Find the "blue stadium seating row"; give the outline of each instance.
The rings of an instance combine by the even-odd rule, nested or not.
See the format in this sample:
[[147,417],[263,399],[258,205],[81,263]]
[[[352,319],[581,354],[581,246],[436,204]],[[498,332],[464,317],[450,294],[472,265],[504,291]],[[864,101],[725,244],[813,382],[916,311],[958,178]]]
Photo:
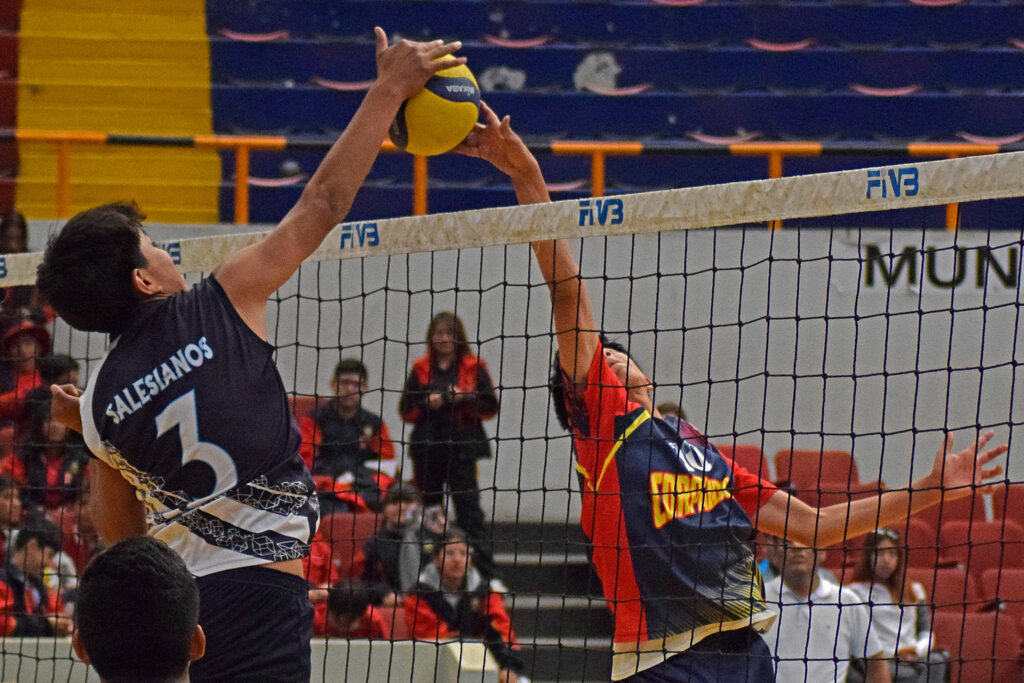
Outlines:
[[[526,49],[516,49],[467,41],[459,54],[465,56],[478,77],[491,67],[505,66],[526,72],[525,89],[574,88],[573,72],[589,53],[610,52],[622,70],[618,78],[619,87],[648,83],[661,90],[714,89],[846,89],[851,82],[877,87],[897,87],[915,84],[928,89],[1024,89],[1024,51],[1010,46],[952,50],[929,47],[879,47],[862,49],[819,47],[787,52],[770,52],[745,46],[702,48],[674,48],[655,46],[601,48],[561,43]],[[374,78],[373,42],[333,39],[295,40],[255,43],[211,37],[212,78],[214,82],[306,82],[314,76],[339,81],[365,81]]]
[[524,39],[549,34],[565,42],[615,42],[646,44],[737,43],[752,37],[777,42],[811,39],[826,43],[885,44],[1002,44],[1012,38],[1024,38],[1024,13],[1017,2],[983,0],[947,7],[918,6],[902,0],[856,3],[763,0],[751,2],[713,0],[696,6],[667,6],[644,1],[622,2],[543,0],[458,0],[355,0],[343,3],[303,0],[207,0],[208,31],[212,34],[222,29],[253,33],[288,30],[299,36],[324,35],[368,37],[374,25],[384,26],[389,32],[411,38],[447,37],[469,40],[487,33]]
[[[701,129],[708,134],[732,134],[741,129],[758,131],[767,139],[864,139],[883,138],[903,140],[954,139],[960,130],[979,135],[999,136],[1020,132],[1022,125],[1021,113],[1024,109],[1024,91],[980,94],[965,98],[951,93],[928,92],[900,97],[873,97],[850,92],[783,94],[751,91],[732,94],[703,95],[661,92],[627,97],[611,97],[581,92],[495,92],[488,93],[487,101],[499,113],[512,115],[522,134],[556,138],[683,138],[689,130]],[[211,87],[215,130],[222,132],[318,132],[341,129],[354,113],[364,93],[344,92],[304,85],[247,87],[221,84]]]

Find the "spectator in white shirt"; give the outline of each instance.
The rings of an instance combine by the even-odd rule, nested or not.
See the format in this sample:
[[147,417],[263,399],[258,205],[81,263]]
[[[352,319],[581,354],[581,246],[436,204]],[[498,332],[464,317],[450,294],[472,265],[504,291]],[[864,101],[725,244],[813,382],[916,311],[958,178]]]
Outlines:
[[[900,535],[893,529],[884,528],[868,534],[860,557],[853,573],[853,583],[849,586],[870,609],[870,631],[880,639],[889,662],[893,681],[900,683],[930,683],[946,680],[946,658],[944,654],[930,649],[932,643],[931,616],[924,588],[919,582],[904,582],[904,556]],[[855,662],[848,678],[849,683],[858,683],[863,680],[863,668]]]
[[826,682],[845,683],[852,657],[866,659],[866,682],[871,683],[891,683],[889,667],[879,640],[869,629],[869,613],[862,600],[849,590],[821,579],[817,570],[817,551],[795,542],[780,539],[772,551],[783,555],[777,562],[782,574],[765,585],[765,601],[779,610],[779,615],[764,637],[775,658],[777,682],[781,683]]

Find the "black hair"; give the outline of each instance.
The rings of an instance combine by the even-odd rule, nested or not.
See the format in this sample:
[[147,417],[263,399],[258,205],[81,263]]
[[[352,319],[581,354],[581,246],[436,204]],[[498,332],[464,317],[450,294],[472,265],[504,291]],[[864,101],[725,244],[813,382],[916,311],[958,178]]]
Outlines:
[[342,374],[358,374],[363,383],[368,381],[368,372],[366,367],[360,360],[352,358],[346,358],[339,361],[334,371],[333,377],[336,381]]
[[69,373],[80,369],[79,362],[65,354],[51,354],[37,359],[36,368],[43,385],[47,387],[62,376]]
[[31,516],[21,527],[14,541],[14,550],[22,550],[30,541],[35,540],[40,548],[49,548],[57,552],[61,551],[60,533],[56,526],[40,514]]
[[450,523],[437,540],[431,552],[432,557],[436,557],[442,555],[446,546],[450,544],[463,543],[469,545],[468,535],[462,529]]
[[403,503],[422,502],[422,492],[415,486],[407,482],[403,482],[399,480],[393,483],[385,492],[383,503],[385,505],[399,503]]
[[374,593],[368,585],[359,580],[354,579],[339,583],[330,589],[328,595],[327,608],[329,612],[339,618],[350,620],[363,615],[368,607],[373,603]]
[[[17,228],[22,240],[26,245],[27,251],[27,223],[24,215],[14,209],[5,215],[0,222],[0,238],[6,233],[9,228],[13,227]],[[0,252],[6,253],[3,249],[3,240],[0,239]]]
[[119,333],[132,318],[140,302],[132,282],[133,271],[148,265],[140,246],[141,227],[144,216],[135,203],[115,203],[89,209],[74,216],[49,243],[37,272],[37,287],[44,300],[73,327],[79,330]]
[[166,680],[181,676],[188,668],[192,640],[199,614],[199,594],[197,584],[179,556],[164,543],[149,537],[134,537],[118,543],[94,557],[81,576],[78,587],[75,617],[80,643],[98,674],[109,683]]
[[[551,368],[551,374],[549,378],[549,388],[554,411],[559,424],[564,429],[571,432],[572,427],[566,402],[566,391],[565,387],[566,375],[560,363],[560,355],[556,350]],[[601,333],[600,338],[603,348],[618,351],[629,356],[627,349],[620,343],[610,340]]]
[[10,475],[5,473],[0,473],[0,494],[12,489],[16,490],[18,489],[18,485],[14,478]]

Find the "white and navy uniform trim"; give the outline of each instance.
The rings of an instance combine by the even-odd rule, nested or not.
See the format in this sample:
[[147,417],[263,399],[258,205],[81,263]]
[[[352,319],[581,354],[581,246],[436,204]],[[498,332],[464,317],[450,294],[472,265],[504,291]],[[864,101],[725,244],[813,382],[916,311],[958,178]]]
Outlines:
[[95,456],[120,472],[134,487],[147,508],[150,534],[176,549],[196,577],[237,568],[306,557],[319,515],[313,480],[298,453],[301,438],[290,409],[285,389],[273,360],[273,346],[258,337],[240,317],[217,281],[211,275],[193,288],[144,305],[138,318],[114,340],[92,374],[80,403],[86,444]]

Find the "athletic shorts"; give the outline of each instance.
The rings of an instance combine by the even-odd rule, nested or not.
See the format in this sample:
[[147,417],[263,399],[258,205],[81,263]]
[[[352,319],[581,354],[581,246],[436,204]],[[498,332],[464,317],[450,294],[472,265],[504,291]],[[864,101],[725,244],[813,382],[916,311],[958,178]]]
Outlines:
[[762,637],[751,628],[716,633],[702,640],[686,651],[675,655],[656,666],[638,673],[626,680],[636,683],[775,683],[775,678],[772,654]]
[[200,593],[200,624],[207,638],[206,655],[191,664],[190,681],[197,682],[256,681],[308,682],[310,678],[310,643],[313,625],[313,608],[308,599],[308,584],[303,578],[276,570],[258,566],[229,570],[198,578]]

